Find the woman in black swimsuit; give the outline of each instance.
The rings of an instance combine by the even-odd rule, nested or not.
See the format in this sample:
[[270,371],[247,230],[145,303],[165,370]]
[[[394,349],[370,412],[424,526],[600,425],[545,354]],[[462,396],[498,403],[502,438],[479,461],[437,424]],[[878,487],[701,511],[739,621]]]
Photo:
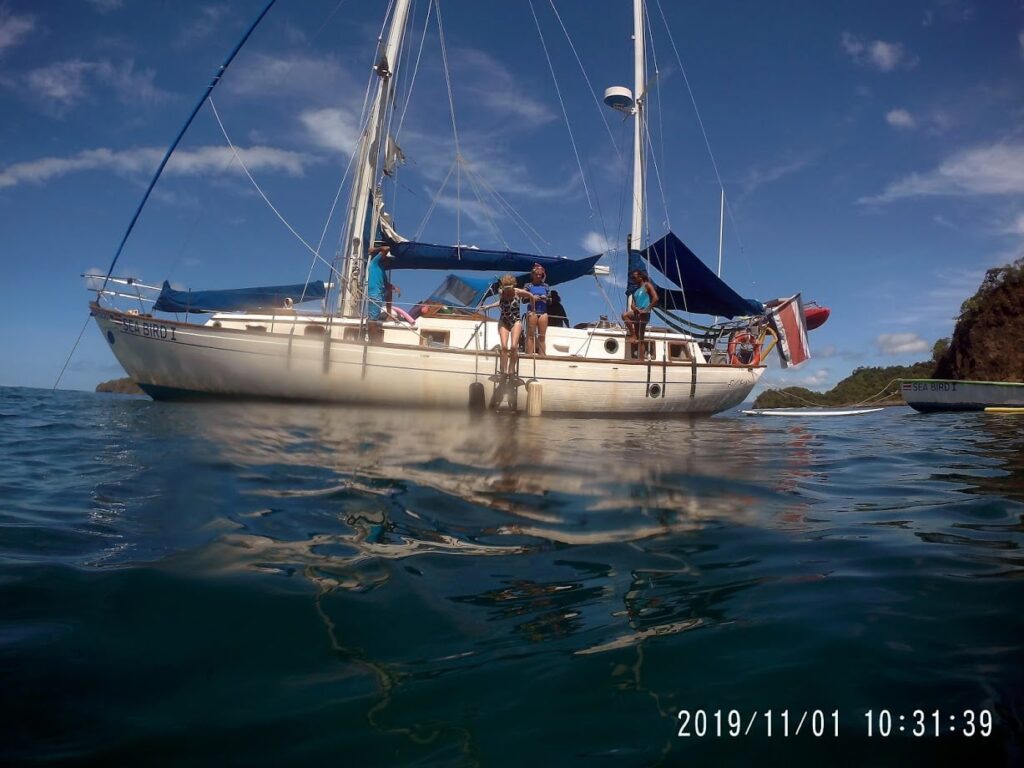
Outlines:
[[[518,357],[519,339],[522,329],[520,314],[520,299],[526,299],[533,304],[535,297],[527,291],[517,287],[515,277],[509,273],[499,280],[500,289],[498,301],[481,308],[486,310],[498,307],[500,311],[498,323],[501,344],[500,349],[501,355],[500,364],[502,376],[507,375],[508,371],[516,369],[515,363]],[[510,359],[513,364],[509,366]]]

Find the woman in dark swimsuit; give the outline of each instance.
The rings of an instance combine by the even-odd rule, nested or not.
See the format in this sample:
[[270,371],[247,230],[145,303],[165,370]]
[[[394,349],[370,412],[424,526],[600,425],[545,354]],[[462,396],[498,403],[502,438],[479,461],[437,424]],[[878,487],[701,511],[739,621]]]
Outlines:
[[500,363],[501,373],[504,377],[510,370],[515,372],[522,326],[520,315],[520,299],[526,299],[533,304],[535,297],[527,291],[516,287],[516,278],[508,273],[499,280],[500,289],[498,301],[481,308],[486,310],[498,307],[500,312],[498,322],[500,341]]

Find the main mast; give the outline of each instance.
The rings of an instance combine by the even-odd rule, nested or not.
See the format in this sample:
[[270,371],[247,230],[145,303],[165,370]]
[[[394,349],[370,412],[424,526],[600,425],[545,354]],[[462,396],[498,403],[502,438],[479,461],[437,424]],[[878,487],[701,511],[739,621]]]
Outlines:
[[633,182],[633,200],[631,229],[628,241],[629,249],[638,250],[643,247],[643,227],[645,195],[644,130],[646,86],[644,0],[634,0],[633,14],[634,18],[634,103],[633,107],[634,123]]
[[627,238],[627,259],[632,263],[632,252],[643,248],[645,193],[645,165],[644,160],[646,77],[644,0],[634,0],[633,10],[634,24],[634,87],[632,91],[624,86],[613,86],[606,89],[604,99],[606,105],[634,118],[633,171],[632,208],[631,228]]
[[630,229],[630,249],[639,250],[643,247],[644,166],[643,137],[644,105],[646,82],[643,12],[643,0],[633,0],[633,119],[633,223]]
[[375,233],[377,216],[375,207],[371,205],[383,132],[388,111],[393,105],[395,82],[410,0],[396,0],[384,50],[374,69],[379,78],[379,84],[359,146],[356,161],[356,174],[350,198],[348,218],[346,226],[346,246],[344,279],[341,289],[341,315],[348,317],[359,315],[364,274],[363,266]]

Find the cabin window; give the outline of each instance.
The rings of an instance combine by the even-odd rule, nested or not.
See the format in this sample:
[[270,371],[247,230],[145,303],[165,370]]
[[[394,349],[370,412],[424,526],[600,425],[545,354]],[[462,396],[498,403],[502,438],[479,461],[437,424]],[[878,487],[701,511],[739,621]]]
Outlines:
[[359,327],[346,327],[343,332],[343,340],[350,341],[357,341],[361,340],[361,335]]
[[421,346],[441,347],[445,347],[449,345],[450,337],[450,332],[443,330],[424,330],[420,332]]
[[689,345],[686,343],[669,343],[669,359],[679,361],[691,361],[691,356],[689,350]]
[[[635,360],[639,359],[640,346],[640,342],[628,344],[626,352],[627,359]],[[646,349],[646,354],[645,356],[647,360],[652,360],[656,359],[655,352],[655,342],[651,341],[644,341],[642,343]]]
[[260,332],[266,332],[268,328],[264,325],[252,324],[246,324],[245,328],[249,331]]
[[604,343],[604,349],[609,355],[613,355],[617,353],[619,348],[619,344],[616,338],[608,338]]
[[323,336],[326,332],[326,328],[324,325],[316,324],[308,324],[304,331],[305,335],[318,335]]

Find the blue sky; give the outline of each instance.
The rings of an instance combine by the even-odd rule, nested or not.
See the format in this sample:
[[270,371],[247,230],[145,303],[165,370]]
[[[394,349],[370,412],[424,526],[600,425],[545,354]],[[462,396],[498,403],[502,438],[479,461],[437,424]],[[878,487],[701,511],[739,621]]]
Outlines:
[[[658,77],[652,90],[651,146],[658,169],[649,186],[649,230],[655,238],[670,227],[712,266],[718,257],[719,173],[733,214],[726,224],[724,276],[741,294],[762,300],[795,293],[833,308],[832,319],[810,336],[815,357],[796,371],[769,370],[768,385],[802,384],[825,389],[857,366],[895,364],[927,358],[935,339],[950,334],[958,306],[978,287],[985,270],[1024,255],[1024,6],[1017,0],[907,0],[902,2],[662,2],[648,5]],[[213,72],[263,5],[262,0],[225,3],[136,0],[0,0],[0,247],[4,268],[0,385],[51,386],[86,319],[88,295],[79,273],[107,266],[156,165]],[[630,3],[619,0],[532,0],[580,159],[578,164],[529,1],[443,0],[440,6],[464,171],[439,190],[456,157],[436,21],[432,15],[399,141],[409,159],[389,193],[399,231],[439,243],[464,243],[578,257],[616,246],[607,263],[620,272],[629,212],[625,210],[629,124],[595,102],[553,9],[557,9],[594,89],[632,84]],[[358,116],[386,3],[366,0],[279,0],[215,91],[215,105],[247,168],[289,224],[315,247],[356,139]],[[302,281],[310,268],[311,255],[272,213],[232,158],[210,108],[204,108],[166,171],[116,269],[156,284],[165,279],[196,289]],[[88,389],[121,372],[93,325],[88,326],[61,386]],[[562,290],[573,323],[611,312],[589,278]],[[444,276],[395,273],[405,299],[422,298]],[[710,159],[673,46],[677,48],[718,166]],[[428,0],[417,0],[409,50],[418,51]],[[340,217],[324,233],[322,252],[329,260],[339,237]],[[516,214],[498,204],[487,188],[499,192]],[[414,67],[403,61],[405,85]]]

